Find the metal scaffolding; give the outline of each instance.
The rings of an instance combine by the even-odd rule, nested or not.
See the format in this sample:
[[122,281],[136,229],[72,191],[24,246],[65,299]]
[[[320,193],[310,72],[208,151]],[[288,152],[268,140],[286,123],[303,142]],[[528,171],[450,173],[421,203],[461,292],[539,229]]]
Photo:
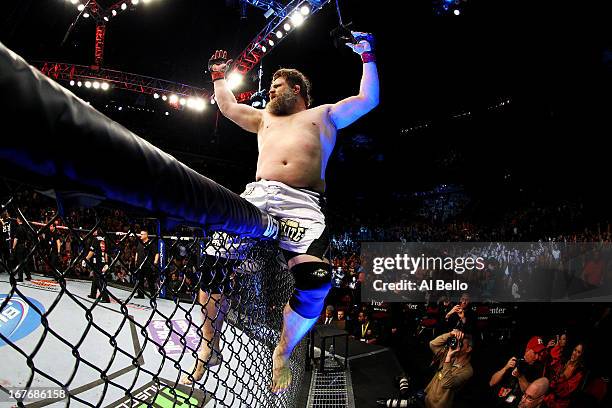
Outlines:
[[[274,16],[269,18],[268,22],[264,27],[249,43],[235,60],[231,69],[244,75],[250,71],[276,46],[295,28],[290,19],[294,13],[299,13],[303,6],[309,6],[309,11],[308,15],[302,15],[302,18],[309,18],[321,9],[326,4],[331,0],[292,0],[280,10],[275,9]],[[258,3],[277,3],[257,0],[246,0],[251,4]],[[288,23],[292,28],[288,31],[278,29],[283,26]],[[279,38],[275,33],[279,30],[282,34]]]

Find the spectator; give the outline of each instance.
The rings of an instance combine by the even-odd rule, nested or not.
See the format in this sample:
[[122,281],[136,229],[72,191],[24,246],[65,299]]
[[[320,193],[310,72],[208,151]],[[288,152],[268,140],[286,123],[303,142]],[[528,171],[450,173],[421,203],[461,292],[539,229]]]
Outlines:
[[543,367],[539,360],[541,354],[546,348],[541,337],[536,336],[531,338],[527,345],[524,355],[519,364],[519,360],[515,357],[511,357],[503,367],[492,375],[488,386],[496,389],[497,406],[515,406],[519,403],[520,398],[531,382],[543,375]]
[[455,312],[453,311],[454,307],[451,300],[449,296],[444,295],[439,299],[438,306],[438,312],[439,314],[438,321],[440,332],[447,332],[453,329],[455,327],[450,327],[449,321],[446,316],[450,316]]
[[[471,355],[473,348],[472,337],[458,330],[454,330],[451,332],[443,334],[434,339],[430,343],[430,348],[436,357],[440,356],[440,363],[437,371],[425,390],[426,394],[425,399],[425,406],[428,408],[449,408],[453,407],[453,403],[456,392],[460,390],[473,375],[473,369],[471,365]],[[447,341],[453,336],[457,338],[457,347],[451,348],[447,346]]]
[[556,367],[560,362],[563,357],[564,351],[567,344],[567,333],[563,333],[560,335],[556,335],[556,338],[551,340],[550,341],[547,347],[549,348],[549,356],[548,365],[547,369],[550,368]]
[[172,257],[172,262],[164,269],[162,273],[165,278],[165,283],[167,291],[166,294],[166,298],[173,299],[180,297],[183,282],[180,278],[180,273],[184,270],[186,261],[186,252],[185,248],[181,246],[177,246]]
[[323,316],[319,319],[320,323],[318,324],[330,325],[333,323],[334,319],[334,310],[335,310],[333,305],[328,305],[325,309]]
[[571,397],[578,388],[584,377],[584,366],[583,362],[584,344],[578,344],[574,349],[569,359],[564,364],[560,362],[554,367],[550,380],[550,387],[549,392],[544,399],[548,408],[565,408],[570,405]]
[[360,341],[365,342],[369,344],[376,344],[378,341],[378,331],[376,328],[375,324],[370,321],[370,317],[368,312],[362,310],[358,314],[357,324],[353,328],[353,333],[352,337]]
[[446,322],[446,327],[459,329],[465,333],[472,334],[474,333],[476,322],[476,316],[470,305],[471,300],[469,293],[463,293],[458,304],[453,307],[445,316]]
[[547,406],[544,401],[544,397],[549,389],[549,383],[548,379],[544,377],[540,377],[532,382],[527,388],[521,398],[521,400],[518,406],[520,408],[546,408]]
[[604,273],[605,267],[605,262],[601,255],[601,253],[598,249],[594,254],[593,259],[589,259],[586,263],[582,272],[582,278],[585,286],[590,289],[596,288],[600,286],[603,282]]
[[346,330],[348,331],[347,325],[346,314],[344,309],[339,308],[336,313],[337,313],[337,317],[335,322],[335,326],[340,329],[342,330]]

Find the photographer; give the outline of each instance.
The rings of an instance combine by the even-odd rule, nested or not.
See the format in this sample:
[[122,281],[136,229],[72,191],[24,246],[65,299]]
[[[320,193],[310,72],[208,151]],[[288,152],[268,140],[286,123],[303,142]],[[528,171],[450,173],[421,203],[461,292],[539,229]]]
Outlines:
[[531,338],[527,345],[523,358],[519,360],[515,357],[510,358],[506,364],[499,370],[493,374],[490,380],[489,385],[496,388],[496,406],[513,407],[517,406],[523,394],[531,382],[543,375],[543,366],[540,361],[540,357],[546,348],[541,337],[536,336]]
[[472,337],[456,329],[451,332],[437,337],[430,342],[430,347],[436,358],[440,358],[440,363],[437,371],[425,390],[426,394],[425,399],[425,404],[427,408],[439,408],[452,407],[455,394],[473,375],[473,370],[470,362],[473,346]]

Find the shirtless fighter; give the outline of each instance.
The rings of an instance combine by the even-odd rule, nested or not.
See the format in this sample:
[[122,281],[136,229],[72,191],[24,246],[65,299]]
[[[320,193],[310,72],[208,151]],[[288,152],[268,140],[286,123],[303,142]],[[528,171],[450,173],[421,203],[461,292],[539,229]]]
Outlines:
[[[322,209],[325,186],[325,169],[335,144],[337,131],[348,126],[377,106],[379,99],[379,85],[371,34],[353,32],[356,42],[346,44],[363,59],[363,71],[359,94],[333,104],[311,107],[309,80],[300,72],[293,69],[280,69],[274,75],[269,93],[270,101],[263,111],[244,104],[238,104],[225,79],[225,72],[230,63],[226,51],[216,51],[209,61],[209,68],[214,82],[215,98],[222,114],[245,130],[257,134],[259,155],[255,182],[249,184],[241,196],[280,221],[279,245],[295,278],[295,289],[283,312],[284,322],[280,340],[273,353],[272,391],[276,393],[283,391],[291,384],[291,372],[288,361],[294,348],[314,324],[322,310],[325,298],[331,287],[331,267],[327,258],[329,241]],[[219,332],[230,303],[219,294],[209,294],[204,290],[199,291],[199,301],[204,307],[205,321],[202,327],[202,344],[197,362],[191,374],[183,376],[182,382],[188,384],[201,379],[206,368],[220,363]]]

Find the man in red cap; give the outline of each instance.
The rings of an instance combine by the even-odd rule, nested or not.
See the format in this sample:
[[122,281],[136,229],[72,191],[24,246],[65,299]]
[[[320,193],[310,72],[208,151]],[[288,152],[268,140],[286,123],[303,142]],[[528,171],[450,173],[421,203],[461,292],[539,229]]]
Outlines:
[[547,349],[542,338],[538,336],[534,336],[528,341],[523,358],[519,359],[515,357],[511,357],[503,367],[492,375],[489,383],[490,387],[495,387],[496,391],[496,396],[499,402],[498,406],[516,406],[521,399],[521,397],[531,382],[543,376],[543,365],[541,361],[542,354]]

